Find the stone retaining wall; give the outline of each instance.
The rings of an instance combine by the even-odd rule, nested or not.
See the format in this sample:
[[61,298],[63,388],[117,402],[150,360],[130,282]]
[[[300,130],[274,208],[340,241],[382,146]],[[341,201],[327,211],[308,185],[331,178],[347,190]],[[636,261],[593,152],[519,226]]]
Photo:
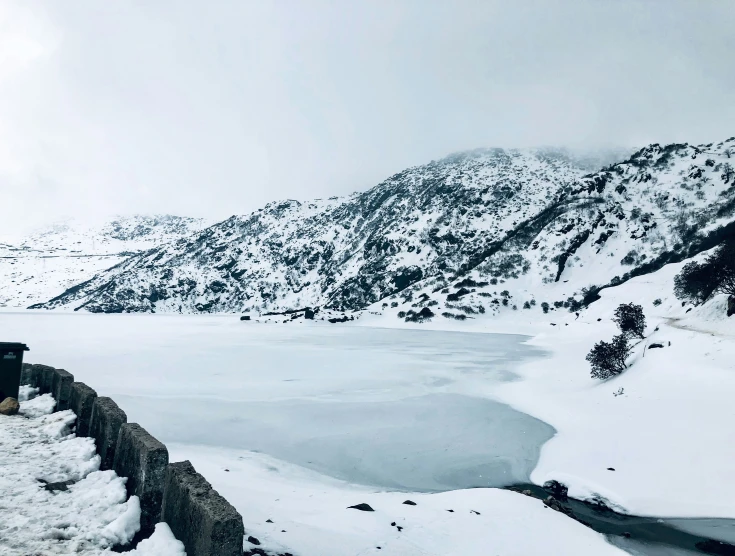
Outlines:
[[98,396],[95,390],[83,383],[74,381],[73,375],[67,371],[47,366],[24,363],[20,383],[38,388],[40,394],[52,394],[57,401],[57,411],[71,409],[77,414],[76,435],[94,438],[101,461],[101,469],[114,469],[118,475],[126,477],[128,494],[138,496],[141,504],[141,539],[151,535],[156,523],[164,520],[186,548],[187,556],[241,556],[243,552],[244,528],[242,517],[194,468],[190,461],[169,463],[167,448],[137,423],[127,423],[127,415],[111,398]]

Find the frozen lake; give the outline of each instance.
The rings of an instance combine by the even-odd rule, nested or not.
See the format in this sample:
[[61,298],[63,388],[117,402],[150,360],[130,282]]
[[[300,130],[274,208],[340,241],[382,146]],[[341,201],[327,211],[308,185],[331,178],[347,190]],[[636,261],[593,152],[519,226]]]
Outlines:
[[66,369],[104,395],[112,396],[128,414],[129,421],[139,422],[164,442],[243,449],[258,452],[350,482],[389,489],[435,491],[526,482],[538,459],[539,449],[555,432],[549,425],[491,399],[493,385],[514,379],[513,369],[523,359],[542,356],[541,352],[524,344],[523,336],[385,329],[319,324],[268,325],[242,322],[231,316],[102,315],[22,312],[0,314],[0,330],[3,341],[25,341],[31,348],[25,360]]

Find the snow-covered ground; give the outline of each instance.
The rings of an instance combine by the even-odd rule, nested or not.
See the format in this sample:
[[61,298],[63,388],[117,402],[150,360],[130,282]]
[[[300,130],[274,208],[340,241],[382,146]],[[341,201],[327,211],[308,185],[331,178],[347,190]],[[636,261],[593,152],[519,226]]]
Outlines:
[[[20,414],[11,417],[0,415],[0,540],[0,554],[10,556],[37,554],[78,554],[90,556],[109,552],[111,546],[128,544],[139,529],[140,505],[137,497],[126,498],[125,479],[117,476],[114,471],[99,471],[100,459],[90,438],[78,438],[70,432],[76,417],[71,410],[51,414],[56,401],[48,394],[21,402]],[[184,556],[183,545],[175,539],[166,525],[160,524],[151,538],[129,553],[141,556]],[[61,489],[47,489],[44,485],[72,481]],[[22,400],[29,395],[26,387]]]
[[[475,489],[426,494],[385,491],[335,480],[300,467],[253,452],[173,444],[169,448],[174,459],[189,458],[219,492],[224,493],[243,515],[247,533],[260,540],[260,547],[276,552],[286,551],[305,556],[356,556],[386,554],[401,556],[451,555],[474,556],[527,556],[547,554],[590,556],[623,555],[622,551],[606,543],[602,536],[533,499],[517,493],[495,489]],[[368,504],[375,512],[366,512],[347,508],[362,503]],[[416,506],[403,504],[408,500]]]
[[[684,304],[673,295],[673,279],[685,263],[678,263],[601,292],[602,298],[577,316],[564,310],[541,311],[507,310],[497,317],[450,325],[442,318],[420,326],[369,314],[361,319],[359,325],[482,331],[493,333],[519,333],[531,335],[528,345],[544,350],[544,357],[526,360],[515,371],[521,379],[497,385],[481,384],[475,395],[492,397],[553,426],[558,433],[542,448],[540,461],[531,477],[538,484],[552,478],[570,484],[570,495],[582,498],[605,497],[619,510],[639,515],[690,517],[734,517],[735,484],[730,477],[730,463],[735,457],[735,446],[729,424],[735,420],[735,405],[731,404],[735,389],[735,319],[726,317],[726,296],[719,295],[700,308]],[[608,340],[618,332],[611,319],[617,305],[632,302],[642,305],[648,321],[647,338],[636,346],[627,371],[613,380],[602,382],[591,379],[585,356],[597,341]],[[662,343],[665,348],[647,349],[651,343]]]
[[[306,554],[359,554],[373,553],[418,554],[471,553],[488,554],[484,538],[501,554],[604,554],[611,549],[600,537],[526,497],[490,489],[460,490],[474,480],[501,477],[502,472],[476,467],[502,453],[516,464],[505,467],[512,482],[528,473],[535,484],[554,478],[570,485],[570,495],[582,498],[602,497],[621,512],[664,517],[734,518],[735,485],[730,479],[735,450],[730,429],[735,416],[732,330],[721,297],[690,311],[673,297],[673,277],[682,265],[676,264],[602,292],[602,298],[578,317],[569,312],[505,311],[500,316],[457,323],[441,319],[420,326],[369,314],[349,325],[298,322],[287,325],[243,323],[234,316],[101,315],[49,313],[0,313],[0,331],[32,346],[27,359],[64,367],[105,394],[113,395],[127,412],[170,445],[174,458],[188,458],[243,513],[247,530],[270,548]],[[614,336],[613,310],[621,302],[641,303],[648,318],[648,338],[637,346],[627,373],[603,383],[591,379],[585,356],[595,342]],[[517,536],[533,527],[544,546],[524,546]],[[377,511],[365,513],[345,508],[365,501]],[[718,539],[732,537],[732,522],[723,522]],[[680,528],[697,527],[705,522],[679,522]],[[548,525],[560,534],[540,535]],[[549,538],[567,544],[552,548]],[[451,468],[451,481],[439,473]],[[644,349],[656,341],[664,348]],[[419,506],[403,506],[407,497]],[[528,340],[510,333],[530,334]]]
[[[559,433],[544,446],[539,464],[532,475],[534,483],[553,478],[569,484],[572,496],[585,498],[600,495],[625,511],[639,515],[735,517],[732,501],[735,496],[730,464],[735,458],[735,447],[730,425],[735,419],[735,368],[732,363],[735,352],[732,323],[725,315],[725,300],[722,296],[687,314],[673,294],[673,277],[683,265],[677,264],[602,292],[602,298],[577,320],[571,314],[529,342],[550,352],[544,362],[532,361],[519,371],[524,379],[495,389],[500,399],[554,426]],[[609,340],[617,331],[610,319],[617,304],[631,302],[642,305],[648,318],[647,338],[636,347],[627,372],[603,384],[590,379],[585,355],[598,340]],[[661,343],[664,348],[648,349],[652,343]]]

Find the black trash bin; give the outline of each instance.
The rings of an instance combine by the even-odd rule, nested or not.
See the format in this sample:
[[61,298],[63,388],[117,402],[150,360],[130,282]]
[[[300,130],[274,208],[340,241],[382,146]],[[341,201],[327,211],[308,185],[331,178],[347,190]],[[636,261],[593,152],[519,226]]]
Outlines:
[[22,366],[23,353],[30,350],[24,343],[5,342],[0,342],[0,403],[7,397],[18,398]]

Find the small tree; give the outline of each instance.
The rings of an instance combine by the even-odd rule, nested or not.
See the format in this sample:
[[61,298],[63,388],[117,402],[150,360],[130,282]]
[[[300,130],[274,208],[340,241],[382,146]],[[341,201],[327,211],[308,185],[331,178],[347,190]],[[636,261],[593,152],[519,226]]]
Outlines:
[[728,162],[723,165],[722,171],[721,178],[725,184],[728,184],[731,180],[735,179],[735,170]]
[[618,326],[624,336],[634,336],[643,339],[646,325],[643,309],[640,305],[630,304],[620,304],[615,312],[613,320]]
[[620,374],[627,368],[626,361],[631,349],[627,336],[624,333],[613,337],[610,343],[602,341],[598,342],[586,356],[586,360],[590,363],[592,368],[591,373],[592,378],[604,380]]
[[701,263],[693,261],[686,264],[674,280],[674,293],[680,299],[687,299],[698,303],[702,303],[715,293],[724,293],[735,297],[735,240],[729,239],[723,243]]
[[549,312],[549,304],[546,302],[542,302],[541,305],[544,314]]
[[712,293],[716,287],[716,276],[711,267],[705,263],[700,264],[693,260],[685,265],[679,273],[674,277],[674,293],[677,298],[692,301],[696,303],[703,303]]

